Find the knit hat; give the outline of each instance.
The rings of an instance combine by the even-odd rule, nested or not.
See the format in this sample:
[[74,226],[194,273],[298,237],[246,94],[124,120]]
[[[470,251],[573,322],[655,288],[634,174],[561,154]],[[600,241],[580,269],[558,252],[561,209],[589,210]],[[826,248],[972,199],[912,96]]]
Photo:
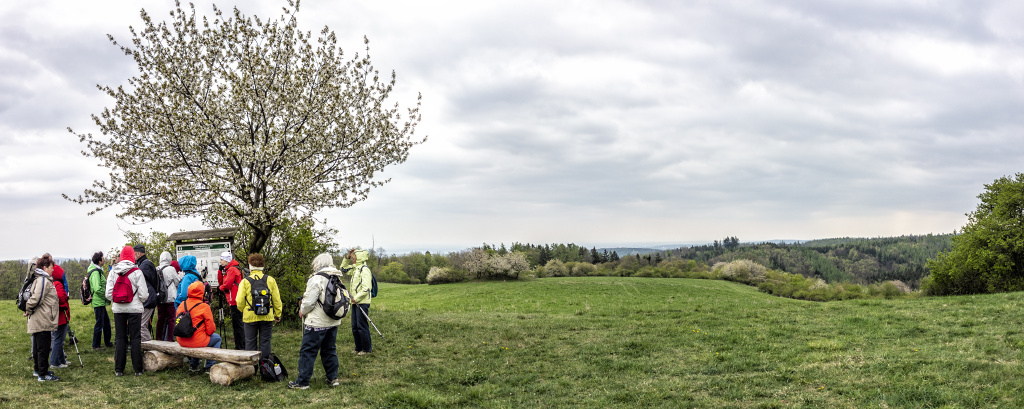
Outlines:
[[182,271],[180,265],[177,260],[174,260],[170,262],[170,265],[174,267],[177,273]]
[[135,253],[146,253],[146,250],[143,244],[138,244],[133,247]]
[[222,260],[228,262],[232,261],[232,256],[230,252],[226,251],[221,253],[220,258]]
[[134,263],[136,261],[135,252],[131,246],[126,246],[121,250],[120,254],[119,261],[123,261],[126,260],[130,261]]

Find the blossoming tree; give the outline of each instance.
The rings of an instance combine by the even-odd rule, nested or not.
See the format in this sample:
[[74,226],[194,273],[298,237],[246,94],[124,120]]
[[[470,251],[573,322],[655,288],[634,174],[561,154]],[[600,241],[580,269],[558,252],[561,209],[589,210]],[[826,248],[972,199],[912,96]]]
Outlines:
[[194,5],[184,11],[179,1],[168,22],[155,22],[145,10],[140,13],[144,24],[141,30],[132,29],[132,45],[122,45],[109,35],[110,41],[135,61],[139,72],[122,87],[99,86],[115,103],[92,117],[103,136],[69,130],[88,146],[82,154],[96,158],[110,170],[109,180],[97,181],[77,197],[63,196],[76,203],[98,205],[89,215],[115,205],[121,209],[117,217],[137,222],[163,218],[199,217],[210,227],[241,226],[251,232],[247,252],[260,252],[274,230],[289,220],[308,218],[323,208],[350,206],[366,198],[370,189],[390,181],[373,178],[388,165],[405,162],[410,148],[426,140],[412,138],[420,118],[420,99],[402,115],[398,105],[386,102],[395,84],[395,72],[384,82],[370,62],[368,45],[366,54],[345,58],[334,33],[325,26],[316,37],[297,28],[298,1],[291,2],[277,20],[246,16],[236,8],[228,16],[215,6],[212,18],[197,18]]

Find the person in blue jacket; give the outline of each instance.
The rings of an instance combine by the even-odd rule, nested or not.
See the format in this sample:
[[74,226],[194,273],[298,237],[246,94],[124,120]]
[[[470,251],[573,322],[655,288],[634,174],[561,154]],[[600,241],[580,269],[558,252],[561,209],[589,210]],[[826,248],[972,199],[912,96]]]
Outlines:
[[191,255],[187,255],[179,259],[179,264],[183,273],[183,276],[178,287],[178,294],[174,301],[175,311],[179,305],[187,299],[188,287],[194,282],[203,280],[200,274],[196,269],[197,261],[195,257]]

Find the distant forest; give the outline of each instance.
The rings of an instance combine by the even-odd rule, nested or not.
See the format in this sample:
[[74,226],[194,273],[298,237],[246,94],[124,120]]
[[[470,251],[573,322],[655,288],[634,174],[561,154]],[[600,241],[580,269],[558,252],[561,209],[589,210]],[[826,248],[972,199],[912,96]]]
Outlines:
[[710,265],[717,262],[741,259],[749,259],[770,268],[805,276],[821,278],[830,283],[843,282],[868,284],[897,279],[916,289],[922,277],[927,276],[926,261],[951,248],[953,234],[937,235],[928,234],[883,238],[844,238],[817,240],[794,244],[761,243],[757,244],[741,244],[724,240],[711,245],[682,248],[669,251],[670,257],[696,260]]
[[[897,279],[917,289],[920,281],[927,273],[926,262],[941,252],[950,251],[953,234],[933,235],[929,234],[883,238],[845,238],[818,240],[792,244],[770,243],[741,243],[737,237],[729,237],[711,244],[664,250],[626,248],[610,249],[587,248],[573,244],[545,244],[513,243],[509,246],[484,243],[481,247],[446,254],[416,253],[401,255],[385,255],[383,250],[371,251],[370,267],[379,281],[404,283],[424,283],[431,267],[445,267],[470,271],[474,252],[483,252],[491,256],[521,253],[538,276],[560,275],[542,268],[556,263],[555,269],[565,269],[567,275],[588,275],[645,276],[653,269],[661,268],[692,271],[706,271],[716,263],[748,259],[769,268],[812,278],[820,278],[829,283],[873,284]],[[27,263],[18,260],[0,261],[0,299],[14,299],[27,272]],[[72,299],[76,297],[89,260],[68,260],[60,263],[68,276]]]

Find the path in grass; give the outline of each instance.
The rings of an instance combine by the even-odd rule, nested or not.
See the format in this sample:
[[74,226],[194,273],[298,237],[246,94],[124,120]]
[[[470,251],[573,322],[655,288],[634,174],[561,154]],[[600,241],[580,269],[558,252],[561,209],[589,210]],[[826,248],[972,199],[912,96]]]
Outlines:
[[[374,338],[376,354],[355,358],[347,325],[338,332],[343,385],[333,390],[317,383],[307,391],[287,391],[283,385],[250,380],[229,388],[213,387],[206,378],[188,376],[183,369],[166,371],[136,379],[113,378],[111,352],[85,353],[86,369],[63,369],[61,383],[41,385],[31,378],[24,319],[6,310],[0,318],[4,349],[14,358],[0,367],[4,377],[15,380],[0,386],[0,403],[55,404],[98,402],[127,407],[162,406],[169,402],[220,402],[232,406],[327,404],[351,407],[715,407],[1022,407],[1017,391],[1022,389],[1020,293],[982,296],[816,303],[771,297],[746,286],[715,280],[589,277],[427,286],[383,285],[371,315],[388,340]],[[277,327],[273,347],[295,376],[300,331]],[[88,343],[91,312],[79,305],[75,317],[80,337]]]

